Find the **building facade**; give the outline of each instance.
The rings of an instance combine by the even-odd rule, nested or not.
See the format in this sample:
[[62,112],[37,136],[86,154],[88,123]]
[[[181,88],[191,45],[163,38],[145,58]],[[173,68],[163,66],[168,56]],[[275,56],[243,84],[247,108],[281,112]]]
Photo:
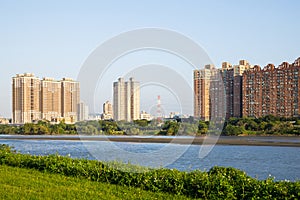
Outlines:
[[53,119],[56,119],[62,116],[61,111],[61,83],[58,81],[56,81],[52,78],[43,78],[41,81],[41,95],[40,99],[41,109],[41,118],[49,121],[53,121]]
[[226,108],[226,112],[225,117],[228,118],[233,116],[234,104],[233,100],[234,96],[234,70],[233,66],[229,63],[227,62],[223,62],[222,65],[221,73],[224,85],[225,91]]
[[79,83],[71,79],[64,79],[60,81],[57,81],[51,78],[44,78],[41,80],[30,73],[23,74],[18,74],[12,78],[12,107],[13,115],[12,123],[17,124],[31,123],[40,120],[57,121],[64,119],[68,123],[73,123],[77,121],[77,108],[80,98],[80,94]]
[[64,78],[60,81],[61,83],[61,88],[62,94],[61,103],[62,117],[67,121],[71,123],[73,123],[77,121],[78,104],[80,103],[80,87],[79,82],[73,80],[73,79],[68,78]]
[[245,71],[243,75],[243,116],[252,117],[260,117],[268,115],[273,115],[283,117],[299,117],[300,115],[299,111],[300,101],[300,97],[299,93],[300,89],[300,57],[295,62],[291,64],[284,62],[276,68],[273,64],[269,64],[263,68],[257,65],[252,69]]
[[225,116],[227,119],[231,117],[242,117],[242,107],[243,109],[242,100],[242,79],[244,71],[252,68],[248,61],[244,60],[240,60],[238,65],[236,65],[232,66],[231,64],[227,62],[223,62],[221,72],[225,90],[226,106],[226,114]]
[[210,100],[209,95],[210,81],[212,73],[213,73],[214,67],[213,65],[206,65],[204,69],[196,70],[194,70],[194,117],[199,118],[203,120],[209,120],[209,114],[210,114],[209,110]]
[[220,75],[220,70],[216,69],[213,65],[206,65],[204,69],[194,70],[194,117],[203,120],[207,121],[212,119],[214,120],[218,118],[222,118],[224,110],[224,99],[222,98],[224,95],[224,89],[221,76]]
[[12,119],[13,117],[12,123],[16,124],[20,124],[27,123],[39,120],[41,118],[40,103],[40,93],[41,89],[40,85],[41,81],[32,74],[30,73],[23,74],[18,74],[12,78],[12,104],[13,110]]
[[126,121],[131,121],[136,120],[140,118],[140,83],[136,81],[132,78],[129,79],[129,81],[125,82],[123,78],[119,78],[118,81],[113,83],[113,108],[114,120],[119,121],[125,120]]

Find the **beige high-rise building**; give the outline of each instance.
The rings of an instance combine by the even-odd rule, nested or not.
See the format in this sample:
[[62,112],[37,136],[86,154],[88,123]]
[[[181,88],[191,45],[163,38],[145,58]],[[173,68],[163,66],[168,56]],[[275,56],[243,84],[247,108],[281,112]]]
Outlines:
[[132,78],[130,78],[128,82],[125,82],[123,78],[118,78],[118,82],[114,82],[113,87],[114,92],[113,93],[113,98],[114,104],[113,102],[114,119],[117,121],[125,120],[126,121],[131,121],[136,120],[140,118],[140,83],[136,81]]
[[41,119],[40,104],[40,82],[39,78],[35,77],[34,74],[28,73],[23,74],[18,74],[12,78],[12,92],[13,122],[15,124],[19,124],[30,123],[37,120]]
[[211,79],[216,70],[213,65],[206,65],[204,69],[196,70],[194,70],[194,117],[207,121],[210,119],[210,89]]
[[54,120],[59,118],[62,116],[61,113],[61,82],[57,81],[52,78],[43,78],[43,80],[41,80],[41,107],[42,119],[50,121],[54,121]]
[[57,81],[51,78],[45,78],[41,80],[30,73],[23,74],[18,74],[12,78],[12,96],[13,118],[12,123],[17,124],[31,123],[35,121],[41,120],[45,120],[57,122],[62,119],[65,119],[66,123],[73,123],[77,121],[78,107],[80,96],[80,92],[79,83],[71,79],[66,79],[65,77],[62,81]]
[[71,123],[76,122],[77,120],[78,105],[80,102],[80,89],[79,82],[74,81],[73,79],[68,78],[64,78],[60,81],[61,83],[61,88],[62,94],[61,103],[62,117],[67,121]]

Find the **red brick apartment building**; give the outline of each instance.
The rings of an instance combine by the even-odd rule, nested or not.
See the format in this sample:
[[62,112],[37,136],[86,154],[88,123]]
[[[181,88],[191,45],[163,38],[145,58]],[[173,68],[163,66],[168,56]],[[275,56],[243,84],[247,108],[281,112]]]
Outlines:
[[[276,68],[273,64],[269,64],[263,68],[257,65],[251,66],[247,60],[242,60],[236,65],[232,65],[227,62],[222,62],[222,69],[215,69],[212,65],[208,65],[203,69],[194,71],[194,116],[206,121],[225,116],[225,118],[236,117],[260,117],[270,115],[285,117],[300,117],[300,97],[299,93],[300,89],[300,57],[295,62],[291,64],[284,62]],[[222,78],[215,78],[220,76]]]
[[269,114],[282,117],[296,117],[300,116],[300,98],[299,94],[300,84],[300,57],[295,62],[291,64],[284,62],[276,68],[273,64],[269,64],[263,68],[257,65],[250,69],[244,72],[242,78],[242,103],[243,107],[242,112],[242,116],[253,117],[260,117],[265,116]]

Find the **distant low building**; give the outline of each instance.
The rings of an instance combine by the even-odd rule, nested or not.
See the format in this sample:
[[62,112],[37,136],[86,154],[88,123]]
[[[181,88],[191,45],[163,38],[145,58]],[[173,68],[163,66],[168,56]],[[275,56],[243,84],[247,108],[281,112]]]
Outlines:
[[0,118],[0,124],[9,124],[9,119],[1,117]]
[[169,118],[173,118],[177,116],[178,117],[179,116],[179,112],[170,112],[169,117]]
[[151,116],[152,115],[144,111],[142,111],[140,115],[140,119],[142,119],[150,121],[154,118]]
[[102,120],[102,114],[95,113],[93,114],[89,114],[89,120],[93,121],[98,120]]
[[109,120],[113,119],[113,108],[112,104],[108,101],[106,101],[103,105],[103,113],[101,118],[103,119],[101,120]]

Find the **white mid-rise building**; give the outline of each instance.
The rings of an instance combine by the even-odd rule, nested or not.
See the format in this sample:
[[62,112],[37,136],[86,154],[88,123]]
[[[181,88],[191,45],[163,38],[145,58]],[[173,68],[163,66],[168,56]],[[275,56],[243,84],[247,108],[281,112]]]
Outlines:
[[84,121],[89,119],[89,110],[87,105],[82,102],[78,104],[78,121]]

